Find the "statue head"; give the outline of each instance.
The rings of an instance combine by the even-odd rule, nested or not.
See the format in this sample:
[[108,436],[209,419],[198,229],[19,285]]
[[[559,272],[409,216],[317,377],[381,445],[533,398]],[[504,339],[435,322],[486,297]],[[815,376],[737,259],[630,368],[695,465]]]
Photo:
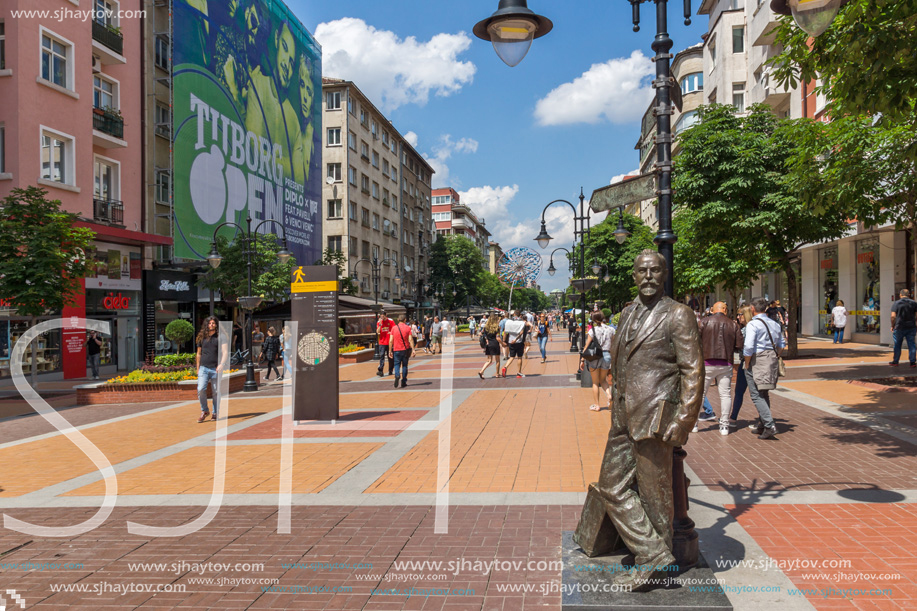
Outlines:
[[638,292],[642,301],[647,302],[661,297],[664,289],[664,284],[668,274],[666,262],[663,256],[656,251],[648,249],[641,252],[634,261],[633,279],[638,288]]

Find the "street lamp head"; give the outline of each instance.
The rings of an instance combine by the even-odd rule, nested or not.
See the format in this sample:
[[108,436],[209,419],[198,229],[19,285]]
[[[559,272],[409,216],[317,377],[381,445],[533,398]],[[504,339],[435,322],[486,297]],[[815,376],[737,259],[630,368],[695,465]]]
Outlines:
[[222,257],[217,250],[215,242],[213,242],[211,246],[211,251],[207,258],[208,262],[211,266],[214,269],[218,268],[222,261]]
[[605,277],[604,275],[603,280],[605,283],[609,282],[610,278],[610,275],[606,272]]
[[549,268],[547,270],[548,274],[551,276],[555,275],[556,269],[553,264],[553,258],[550,262]]
[[396,272],[396,274],[394,278],[394,283],[396,286],[400,286],[402,281],[402,279],[400,275]]
[[277,256],[281,264],[286,264],[292,256],[292,252],[288,250],[285,238],[283,242],[282,248],[278,251]]
[[533,40],[550,32],[553,27],[552,21],[546,17],[536,14],[528,8],[526,0],[500,0],[497,10],[489,17],[477,23],[472,30],[478,38],[492,42],[495,51],[502,61],[511,67],[516,66],[525,57]]
[[592,272],[597,278],[598,276],[602,270],[602,268],[596,261],[591,268]]
[[817,37],[829,28],[842,5],[848,4],[849,0],[771,0],[770,6],[773,13],[792,16],[797,26],[813,37]]
[[457,296],[457,290],[453,289],[452,291],[452,295],[453,297]]
[[546,231],[546,225],[543,220],[541,224],[541,229],[539,235],[535,239],[539,245],[543,249],[547,248],[552,238]]
[[617,228],[613,233],[618,244],[623,244],[625,241],[631,234],[624,226],[623,221],[623,215],[620,214]]

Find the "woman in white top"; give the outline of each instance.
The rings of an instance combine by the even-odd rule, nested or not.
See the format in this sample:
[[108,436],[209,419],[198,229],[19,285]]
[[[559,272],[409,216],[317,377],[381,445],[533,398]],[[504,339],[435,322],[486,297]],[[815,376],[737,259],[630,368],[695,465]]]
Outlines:
[[580,370],[586,369],[591,373],[594,402],[589,408],[593,411],[600,411],[599,398],[599,389],[603,388],[610,408],[612,399],[610,387],[608,383],[608,375],[611,368],[611,358],[610,353],[612,339],[615,333],[614,329],[604,323],[604,315],[600,310],[592,314],[592,327],[587,336],[583,351],[593,342],[597,342],[602,350],[602,357],[591,361],[587,361],[581,357]]
[[833,328],[834,328],[833,336],[835,344],[839,343],[843,343],[844,332],[847,320],[848,312],[842,300],[837,300],[836,305],[831,312]]

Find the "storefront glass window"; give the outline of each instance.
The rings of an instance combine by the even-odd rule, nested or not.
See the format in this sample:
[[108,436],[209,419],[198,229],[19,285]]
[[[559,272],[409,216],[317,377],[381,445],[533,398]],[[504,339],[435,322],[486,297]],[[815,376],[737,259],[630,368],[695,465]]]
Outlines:
[[[860,333],[880,333],[880,305],[881,297],[879,268],[879,242],[877,238],[873,238],[857,242],[856,255],[856,282],[858,303],[854,304],[856,308],[856,331]],[[855,308],[847,308],[851,311]]]
[[820,249],[818,258],[819,262],[819,282],[820,300],[818,304],[819,312],[819,326],[818,333],[824,335],[831,335],[830,329],[831,319],[829,315],[836,304],[838,296],[838,267],[837,246]]

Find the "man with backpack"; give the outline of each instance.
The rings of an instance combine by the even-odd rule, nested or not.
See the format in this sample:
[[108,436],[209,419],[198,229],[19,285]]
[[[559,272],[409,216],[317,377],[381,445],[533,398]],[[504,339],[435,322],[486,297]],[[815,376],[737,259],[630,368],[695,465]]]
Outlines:
[[520,378],[524,377],[522,370],[526,335],[531,329],[531,325],[528,321],[521,319],[520,312],[516,311],[513,315],[513,318],[505,323],[503,331],[504,341],[508,347],[508,353],[509,359],[506,364],[501,370],[501,376],[505,378],[507,370],[518,358],[518,371],[515,377]]

